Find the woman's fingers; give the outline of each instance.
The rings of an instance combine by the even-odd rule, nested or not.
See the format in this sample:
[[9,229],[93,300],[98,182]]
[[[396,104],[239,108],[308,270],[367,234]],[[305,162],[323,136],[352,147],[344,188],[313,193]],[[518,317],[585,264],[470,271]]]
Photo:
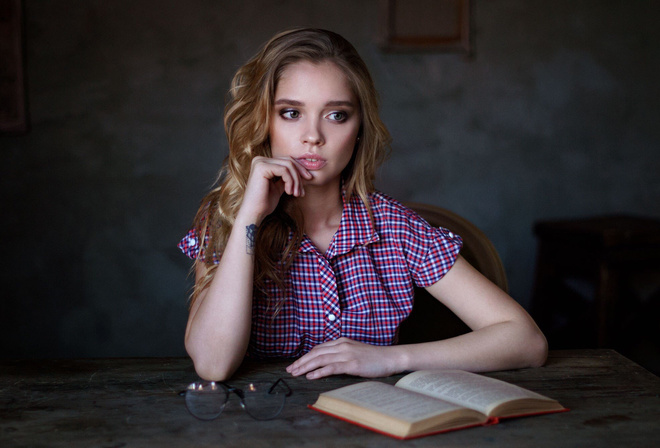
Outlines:
[[292,158],[271,158],[259,156],[253,159],[243,199],[243,204],[239,213],[243,219],[258,224],[266,216],[274,211],[283,193],[296,197],[305,195],[303,181],[313,178],[312,174]]
[[387,376],[397,372],[393,364],[391,347],[380,347],[358,342],[347,338],[339,338],[339,339],[321,344],[315,347],[309,352],[287,367],[286,371],[294,376],[304,375],[309,379],[315,379],[331,375],[346,374],[369,377]]
[[284,184],[286,193],[292,196],[303,196],[304,190],[301,178],[311,179],[312,175],[304,167],[294,160],[290,158],[276,158],[256,157],[253,161],[252,170],[260,173],[265,178],[272,180],[279,178]]
[[313,353],[311,352],[306,355],[304,361],[302,358],[292,365],[287,368],[287,372],[295,376],[307,375],[305,376],[310,379],[333,374],[348,373],[341,370],[341,364],[347,361],[344,355],[340,352],[321,350]]
[[313,176],[311,172],[307,170],[307,169],[294,159],[290,159],[293,163],[294,168],[296,168],[302,177],[308,180],[314,179],[313,178]]

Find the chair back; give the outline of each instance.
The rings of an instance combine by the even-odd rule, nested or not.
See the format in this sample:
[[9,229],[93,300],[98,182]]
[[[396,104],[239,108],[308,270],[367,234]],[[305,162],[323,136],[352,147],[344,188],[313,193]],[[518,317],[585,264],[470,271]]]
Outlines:
[[[493,244],[483,232],[471,222],[457,214],[446,209],[428,204],[418,203],[404,203],[407,207],[413,210],[434,227],[443,227],[461,236],[463,240],[463,246],[461,254],[472,266],[504,291],[508,293],[508,284],[505,271],[500,258]],[[415,288],[415,301],[411,315],[402,323],[399,329],[399,343],[413,343],[444,339],[466,333],[471,330],[447,308],[422,288]]]
[[405,203],[404,205],[413,210],[434,227],[443,227],[461,236],[464,243],[461,254],[473,267],[503,290],[508,293],[508,284],[503,264],[494,246],[487,236],[474,224],[457,214],[441,207],[419,203]]

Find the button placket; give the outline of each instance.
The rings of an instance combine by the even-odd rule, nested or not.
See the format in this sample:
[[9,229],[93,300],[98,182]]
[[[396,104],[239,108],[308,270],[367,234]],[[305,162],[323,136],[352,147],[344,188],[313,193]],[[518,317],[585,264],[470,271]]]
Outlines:
[[338,339],[341,335],[341,312],[339,304],[339,300],[336,277],[334,272],[328,260],[319,256],[319,271],[321,282],[321,286],[323,298],[323,305],[325,316],[325,327],[326,331],[325,338],[326,341]]

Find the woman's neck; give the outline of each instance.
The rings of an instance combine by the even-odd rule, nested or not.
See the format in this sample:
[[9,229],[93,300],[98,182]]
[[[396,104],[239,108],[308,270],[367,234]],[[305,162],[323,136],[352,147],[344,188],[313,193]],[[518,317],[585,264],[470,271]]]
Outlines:
[[330,189],[318,189],[305,187],[305,197],[295,198],[304,218],[304,231],[307,236],[317,247],[322,252],[326,251],[333,237],[340,225],[343,209],[343,203],[339,187]]
[[305,223],[305,231],[309,227],[314,228],[316,227],[336,224],[338,226],[341,219],[341,215],[343,210],[343,203],[340,189],[324,189],[320,191],[313,188],[306,188],[305,196],[297,198],[297,202],[304,217]]

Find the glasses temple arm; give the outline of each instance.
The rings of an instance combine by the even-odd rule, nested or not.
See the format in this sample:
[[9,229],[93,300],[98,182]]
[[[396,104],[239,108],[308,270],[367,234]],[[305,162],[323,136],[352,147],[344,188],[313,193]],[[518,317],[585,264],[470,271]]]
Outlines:
[[289,386],[284,380],[283,378],[280,378],[276,381],[275,381],[268,391],[269,394],[272,394],[275,389],[280,383],[283,384],[286,389],[286,393],[285,396],[289,396],[292,395],[292,390]]

